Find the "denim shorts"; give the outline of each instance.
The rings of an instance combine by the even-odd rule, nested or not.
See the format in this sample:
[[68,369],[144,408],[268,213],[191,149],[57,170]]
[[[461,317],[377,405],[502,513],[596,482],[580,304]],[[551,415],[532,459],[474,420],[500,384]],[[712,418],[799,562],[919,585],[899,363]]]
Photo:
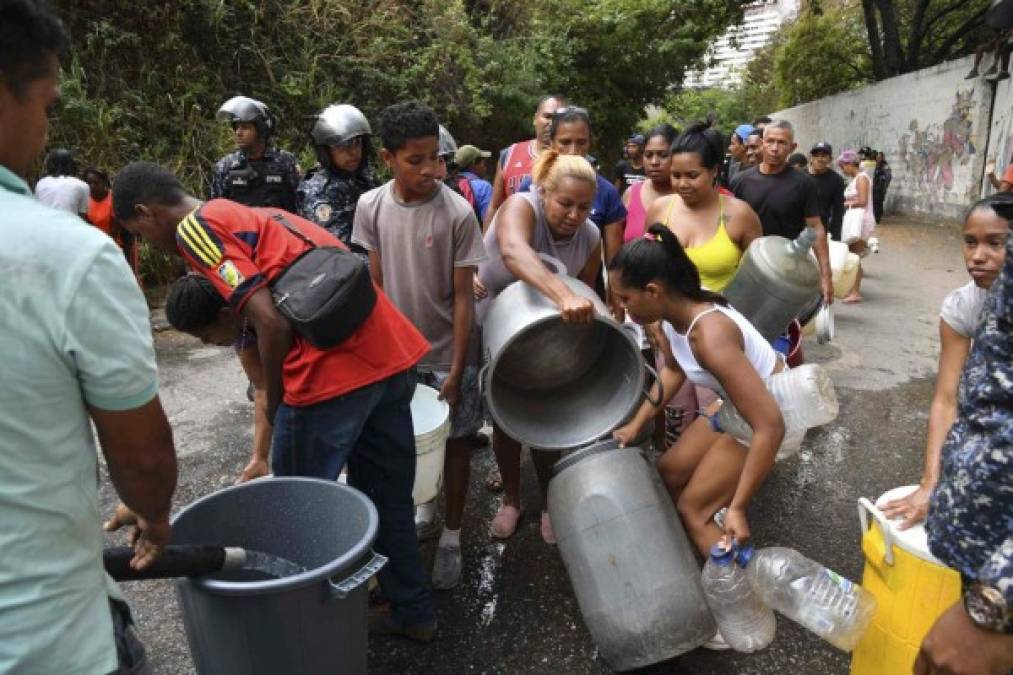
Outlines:
[[144,647],[137,635],[128,605],[122,601],[110,598],[110,610],[112,615],[115,641],[119,665],[110,675],[150,675],[154,673]]

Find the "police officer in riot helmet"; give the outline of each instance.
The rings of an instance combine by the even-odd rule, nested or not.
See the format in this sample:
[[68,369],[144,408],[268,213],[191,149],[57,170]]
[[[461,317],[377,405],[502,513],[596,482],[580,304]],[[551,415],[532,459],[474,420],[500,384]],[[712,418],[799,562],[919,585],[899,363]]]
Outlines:
[[438,141],[438,153],[440,161],[440,169],[441,173],[438,177],[448,187],[467,200],[477,214],[475,195],[468,181],[459,175],[459,169],[456,164],[455,158],[458,147],[456,141],[446,127],[440,123]]
[[270,140],[276,128],[276,119],[265,103],[243,96],[236,96],[225,102],[217,112],[216,119],[231,123],[234,130],[237,150],[217,161],[213,172],[210,198],[226,198],[248,206],[272,206],[294,212],[296,206],[295,191],[300,179],[300,173],[297,161],[292,154],[274,147]]
[[380,185],[372,169],[373,149],[370,140],[371,128],[364,114],[352,105],[339,104],[328,106],[318,114],[310,133],[319,165],[308,173],[297,189],[298,213],[324,227],[354,251],[364,256],[366,252],[357,245],[352,245],[351,238],[355,209],[360,195]]
[[457,150],[457,143],[449,131],[444,125],[440,124],[439,127],[438,148],[438,152],[441,163],[442,177],[445,180],[453,173],[455,168],[453,163]]

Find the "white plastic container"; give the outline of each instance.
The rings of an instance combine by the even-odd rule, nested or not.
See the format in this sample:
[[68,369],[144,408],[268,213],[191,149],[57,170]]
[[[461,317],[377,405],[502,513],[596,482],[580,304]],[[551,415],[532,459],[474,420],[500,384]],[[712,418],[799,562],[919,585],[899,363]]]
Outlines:
[[[784,419],[785,436],[779,456],[784,453],[791,454],[797,449],[807,429],[828,423],[837,417],[839,409],[833,384],[825,370],[816,364],[804,364],[798,367],[775,374],[768,378],[765,384],[777,403]],[[730,401],[725,399],[717,414],[717,420],[722,429],[747,446],[752,438],[752,429]]]
[[776,628],[776,621],[773,611],[765,605],[749,584],[744,570],[735,561],[735,549],[725,550],[716,544],[711,549],[710,556],[704,566],[702,574],[702,582],[705,596],[723,639],[736,651],[750,653],[767,647],[773,640]]
[[424,504],[433,500],[438,496],[442,482],[446,443],[450,433],[450,409],[448,404],[438,398],[439,394],[434,388],[419,384],[416,388],[411,404],[411,412],[415,435],[416,455],[416,471],[413,489],[413,498],[416,505]]
[[832,273],[832,280],[835,298],[844,298],[854,286],[856,280],[860,262],[860,257],[850,251],[848,245],[828,238],[830,264]]
[[780,547],[771,547],[758,550],[746,564],[747,577],[754,590],[765,604],[801,625],[840,649],[851,652],[859,642],[874,615],[877,604],[875,597],[863,588],[792,549]]

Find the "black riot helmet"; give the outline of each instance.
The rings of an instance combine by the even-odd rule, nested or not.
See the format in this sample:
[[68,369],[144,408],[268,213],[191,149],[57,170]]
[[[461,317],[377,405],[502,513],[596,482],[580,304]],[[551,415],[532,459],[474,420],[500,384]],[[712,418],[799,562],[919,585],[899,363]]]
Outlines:
[[266,143],[275,130],[277,120],[265,103],[245,96],[235,96],[226,101],[217,111],[216,119],[234,124],[241,122],[253,122],[257,129],[259,139]]
[[332,104],[317,114],[314,124],[310,132],[317,159],[321,166],[328,169],[334,168],[328,149],[346,144],[358,137],[362,138],[363,149],[362,160],[359,166],[360,170],[367,164],[371,149],[369,138],[372,133],[370,125],[364,114],[354,106],[346,104]]

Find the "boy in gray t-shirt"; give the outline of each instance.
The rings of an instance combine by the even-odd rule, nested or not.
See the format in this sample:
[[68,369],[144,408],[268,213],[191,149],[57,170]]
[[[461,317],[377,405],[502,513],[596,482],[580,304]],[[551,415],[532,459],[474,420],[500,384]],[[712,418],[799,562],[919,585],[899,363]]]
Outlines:
[[436,388],[451,407],[451,435],[447,442],[444,471],[445,523],[435,558],[432,579],[434,589],[452,589],[459,581],[462,567],[460,532],[470,471],[471,438],[483,424],[478,386],[478,343],[475,335],[473,281],[477,266],[486,256],[479,225],[470,204],[441,183],[437,118],[431,110],[415,101],[391,105],[380,114],[381,155],[395,177],[388,183],[362,195],[355,211],[352,241],[368,251],[372,276],[400,311],[409,318],[432,345],[432,351],[418,364],[419,382]]

